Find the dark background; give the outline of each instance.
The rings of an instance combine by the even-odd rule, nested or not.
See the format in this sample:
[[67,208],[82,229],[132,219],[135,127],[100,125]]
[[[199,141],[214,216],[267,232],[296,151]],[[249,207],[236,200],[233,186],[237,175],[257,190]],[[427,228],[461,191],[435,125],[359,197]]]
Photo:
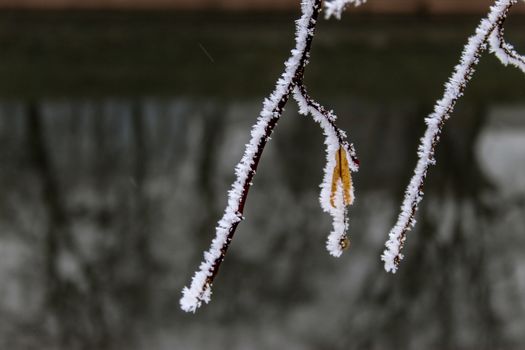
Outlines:
[[[180,289],[188,283],[214,233],[214,227],[226,203],[227,190],[265,96],[271,91],[293,44],[295,12],[218,12],[99,10],[24,11],[11,9],[0,12],[0,337],[1,349],[520,349],[525,347],[525,77],[518,69],[502,66],[493,55],[486,53],[471,84],[446,127],[437,155],[437,165],[431,169],[416,229],[409,234],[405,259],[397,275],[385,274],[379,256],[415,163],[418,140],[424,130],[424,117],[430,112],[481,15],[381,14],[349,14],[340,21],[320,21],[305,79],[311,94],[337,112],[340,126],[348,131],[361,159],[361,171],[354,176],[357,200],[350,212],[352,247],[339,260],[328,256],[323,243],[330,230],[330,218],[321,211],[317,200],[324,159],[322,132],[310,118],[300,117],[291,101],[263,156],[242,222],[214,286],[213,302],[192,315],[179,310]],[[505,35],[521,52],[525,52],[525,18],[510,14]]]

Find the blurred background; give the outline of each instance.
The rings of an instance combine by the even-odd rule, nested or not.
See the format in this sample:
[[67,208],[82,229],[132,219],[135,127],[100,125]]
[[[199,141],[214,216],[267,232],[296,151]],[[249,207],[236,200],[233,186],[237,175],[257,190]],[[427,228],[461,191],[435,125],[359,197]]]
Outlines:
[[[22,349],[172,349],[524,349],[525,343],[525,76],[515,68],[503,67],[493,55],[485,54],[473,80],[445,129],[437,156],[437,165],[431,169],[416,229],[409,234],[405,260],[396,276],[384,273],[379,257],[416,161],[416,147],[424,129],[424,119],[441,93],[462,48],[492,1],[464,0],[372,0],[360,9],[349,9],[342,20],[320,20],[305,80],[312,95],[339,114],[339,126],[348,131],[361,159],[361,171],[354,176],[357,200],[351,211],[351,249],[338,259],[330,257],[323,246],[332,224],[317,204],[324,160],[322,131],[310,118],[299,117],[294,103],[290,103],[263,156],[242,222],[214,286],[213,301],[194,315],[179,311],[180,289],[187,284],[214,235],[214,227],[226,204],[226,193],[263,99],[272,89],[293,44],[294,21],[298,16],[299,0],[0,0],[0,317],[0,349]],[[525,3],[514,7],[506,25],[506,37],[525,53]]]

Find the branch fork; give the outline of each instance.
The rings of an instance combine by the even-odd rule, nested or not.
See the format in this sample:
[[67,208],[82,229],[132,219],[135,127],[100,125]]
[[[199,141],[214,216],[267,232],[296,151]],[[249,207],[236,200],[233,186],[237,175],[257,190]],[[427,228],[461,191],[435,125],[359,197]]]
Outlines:
[[[216,228],[216,236],[213,240],[210,247],[204,254],[204,258],[193,278],[190,286],[183,289],[183,295],[180,301],[181,308],[188,312],[195,312],[202,304],[210,302],[212,285],[230,245],[239,223],[242,219],[246,200],[263,151],[274,130],[291,95],[295,96],[301,114],[310,114],[321,126],[326,137],[325,142],[328,154],[326,168],[320,196],[322,208],[333,217],[333,229],[327,240],[327,247],[331,255],[340,256],[342,252],[349,244],[346,234],[348,224],[347,205],[351,204],[354,198],[350,175],[350,171],[357,171],[359,164],[353,145],[346,141],[346,134],[335,125],[335,115],[309,97],[303,83],[305,70],[309,57],[318,17],[321,10],[322,0],[303,0],[301,4],[302,17],[296,22],[295,48],[291,51],[291,55],[285,63],[285,70],[277,82],[275,89],[264,102],[262,110],[256,123],[252,128],[250,141],[246,146],[245,153],[235,169],[236,179],[229,192],[227,206],[223,215]],[[332,178],[332,174],[337,162],[336,155],[345,160],[346,171],[339,166],[341,176]],[[330,197],[334,198],[330,205]]]

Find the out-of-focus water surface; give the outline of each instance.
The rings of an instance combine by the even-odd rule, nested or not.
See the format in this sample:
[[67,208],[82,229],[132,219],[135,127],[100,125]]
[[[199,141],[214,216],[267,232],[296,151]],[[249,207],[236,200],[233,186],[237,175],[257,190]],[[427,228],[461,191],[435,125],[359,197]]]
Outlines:
[[[320,21],[306,78],[311,93],[339,114],[339,123],[355,142],[362,168],[355,178],[357,200],[351,211],[352,248],[337,260],[326,253],[323,243],[331,225],[317,201],[324,159],[323,138],[317,125],[290,104],[265,151],[247,203],[245,216],[214,286],[213,302],[192,315],[179,311],[178,300],[214,234],[214,226],[223,209],[235,164],[240,158],[264,97],[270,92],[292,44],[294,14],[223,14],[95,12],[2,12],[0,22],[0,349],[520,349],[525,347],[525,79],[519,70],[502,67],[492,55],[484,56],[477,73],[445,129],[437,155],[437,165],[431,169],[416,229],[409,234],[404,262],[396,276],[384,273],[379,257],[416,159],[416,146],[424,128],[424,117],[430,112],[478,19],[473,17],[348,17],[341,21]],[[506,36],[524,53],[525,20],[509,17]]]

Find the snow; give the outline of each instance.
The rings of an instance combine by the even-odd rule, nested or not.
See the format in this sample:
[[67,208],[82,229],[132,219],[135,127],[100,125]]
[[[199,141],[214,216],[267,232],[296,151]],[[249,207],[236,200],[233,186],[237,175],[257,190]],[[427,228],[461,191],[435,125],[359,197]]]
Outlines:
[[473,74],[481,53],[486,47],[489,36],[505,17],[509,9],[518,0],[498,0],[491,8],[487,18],[483,19],[477,28],[474,35],[470,37],[461,55],[460,63],[455,67],[453,75],[445,85],[445,94],[436,104],[433,113],[426,118],[427,128],[418,149],[418,161],[414,173],[406,190],[400,213],[396,223],[389,233],[389,238],[385,245],[386,247],[381,257],[386,271],[395,273],[403,256],[400,252],[405,242],[406,234],[415,224],[414,216],[417,210],[417,206],[423,197],[422,188],[429,166],[435,164],[434,151],[439,139],[444,123],[450,116],[458,99],[463,95],[463,91]]
[[333,0],[331,1],[325,1],[325,18],[327,19],[333,16],[340,20],[343,10],[349,5],[359,6],[365,3],[368,0]]

